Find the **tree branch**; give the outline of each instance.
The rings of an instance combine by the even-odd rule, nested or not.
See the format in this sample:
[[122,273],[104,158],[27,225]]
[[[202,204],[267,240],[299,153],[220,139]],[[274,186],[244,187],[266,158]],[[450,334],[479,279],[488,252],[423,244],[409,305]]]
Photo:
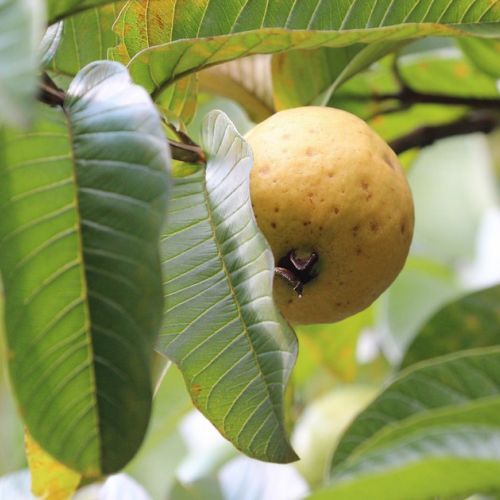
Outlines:
[[420,127],[405,135],[391,141],[389,146],[398,154],[417,147],[420,148],[431,145],[436,141],[443,138],[477,132],[488,133],[500,125],[500,117],[492,113],[482,112],[471,112],[471,113],[455,121],[441,125]]

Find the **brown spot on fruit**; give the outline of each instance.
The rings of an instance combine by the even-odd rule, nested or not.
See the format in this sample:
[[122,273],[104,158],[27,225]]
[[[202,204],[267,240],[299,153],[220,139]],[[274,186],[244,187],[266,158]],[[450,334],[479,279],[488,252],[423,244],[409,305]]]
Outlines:
[[271,226],[274,230],[275,229],[277,228],[277,224],[275,222],[271,222]]
[[370,228],[372,232],[377,232],[379,228],[379,224],[375,221],[371,221],[370,224]]
[[338,207],[334,207],[334,212],[335,214],[339,214],[340,211]]

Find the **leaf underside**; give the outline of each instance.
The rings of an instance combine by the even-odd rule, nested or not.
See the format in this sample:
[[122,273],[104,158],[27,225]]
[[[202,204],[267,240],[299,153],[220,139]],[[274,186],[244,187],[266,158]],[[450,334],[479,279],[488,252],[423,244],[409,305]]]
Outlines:
[[273,259],[269,247],[256,226],[249,196],[249,174],[252,162],[250,149],[223,112],[212,112],[205,120],[203,141],[208,160],[206,170],[176,181],[167,218],[168,222],[162,241],[166,302],[165,320],[158,347],[179,365],[194,403],[235,446],[252,457],[272,462],[288,462],[297,458],[289,445],[284,425],[283,396],[287,380],[295,360],[297,347],[294,333],[278,313],[272,299]]

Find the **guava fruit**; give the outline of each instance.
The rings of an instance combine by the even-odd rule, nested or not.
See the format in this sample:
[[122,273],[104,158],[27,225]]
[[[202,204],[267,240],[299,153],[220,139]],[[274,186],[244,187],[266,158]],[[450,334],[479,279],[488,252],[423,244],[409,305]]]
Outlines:
[[270,245],[276,262],[276,274],[273,292],[276,304],[291,324],[331,323],[357,313],[371,304],[394,280],[404,265],[412,238],[414,223],[413,201],[406,178],[396,155],[382,138],[363,121],[350,113],[332,108],[311,106],[280,111],[253,128],[246,137],[253,151],[254,161],[250,178],[251,199],[257,223]]

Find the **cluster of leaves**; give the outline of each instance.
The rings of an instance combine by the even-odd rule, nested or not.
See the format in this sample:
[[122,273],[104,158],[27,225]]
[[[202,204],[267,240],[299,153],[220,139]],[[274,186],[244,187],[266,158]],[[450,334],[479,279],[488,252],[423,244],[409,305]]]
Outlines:
[[[261,460],[284,463],[297,459],[289,442],[285,414],[285,389],[297,356],[297,339],[272,302],[273,257],[253,218],[249,196],[248,177],[252,162],[249,147],[225,114],[214,111],[204,119],[201,146],[207,165],[173,170],[179,177],[171,184],[169,141],[174,131],[181,146],[192,148],[184,129],[196,112],[198,88],[233,94],[256,120],[285,107],[318,103],[344,107],[367,119],[388,139],[422,124],[447,122],[470,112],[466,101],[451,106],[405,103],[400,79],[411,80],[420,95],[453,93],[457,97],[474,95],[477,99],[497,97],[500,3],[491,0],[373,1],[330,2],[191,0],[47,0],[47,23],[37,0],[5,0],[0,3],[0,163],[1,174],[0,267],[5,295],[5,319],[10,377],[22,417],[37,444],[88,481],[118,471],[134,456],[142,441],[150,415],[153,347],[179,366],[194,404],[241,452]],[[408,369],[364,411],[344,436],[333,459],[330,485],[320,498],[386,497],[399,498],[415,495],[414,478],[454,474],[454,482],[427,481],[417,495],[453,494],[499,486],[496,408],[500,379],[498,349],[474,344],[479,349]],[[407,61],[394,73],[394,55],[381,60],[376,71],[361,72],[408,41],[430,35],[464,37],[458,58],[442,61]],[[438,317],[407,352],[406,365],[430,355],[420,344],[434,341]],[[259,59],[214,66],[254,54],[274,54],[271,66]],[[441,339],[430,356],[445,354],[448,346]],[[427,88],[430,79],[417,80],[426,71],[433,76],[434,88]],[[270,70],[254,72],[256,65]]]

